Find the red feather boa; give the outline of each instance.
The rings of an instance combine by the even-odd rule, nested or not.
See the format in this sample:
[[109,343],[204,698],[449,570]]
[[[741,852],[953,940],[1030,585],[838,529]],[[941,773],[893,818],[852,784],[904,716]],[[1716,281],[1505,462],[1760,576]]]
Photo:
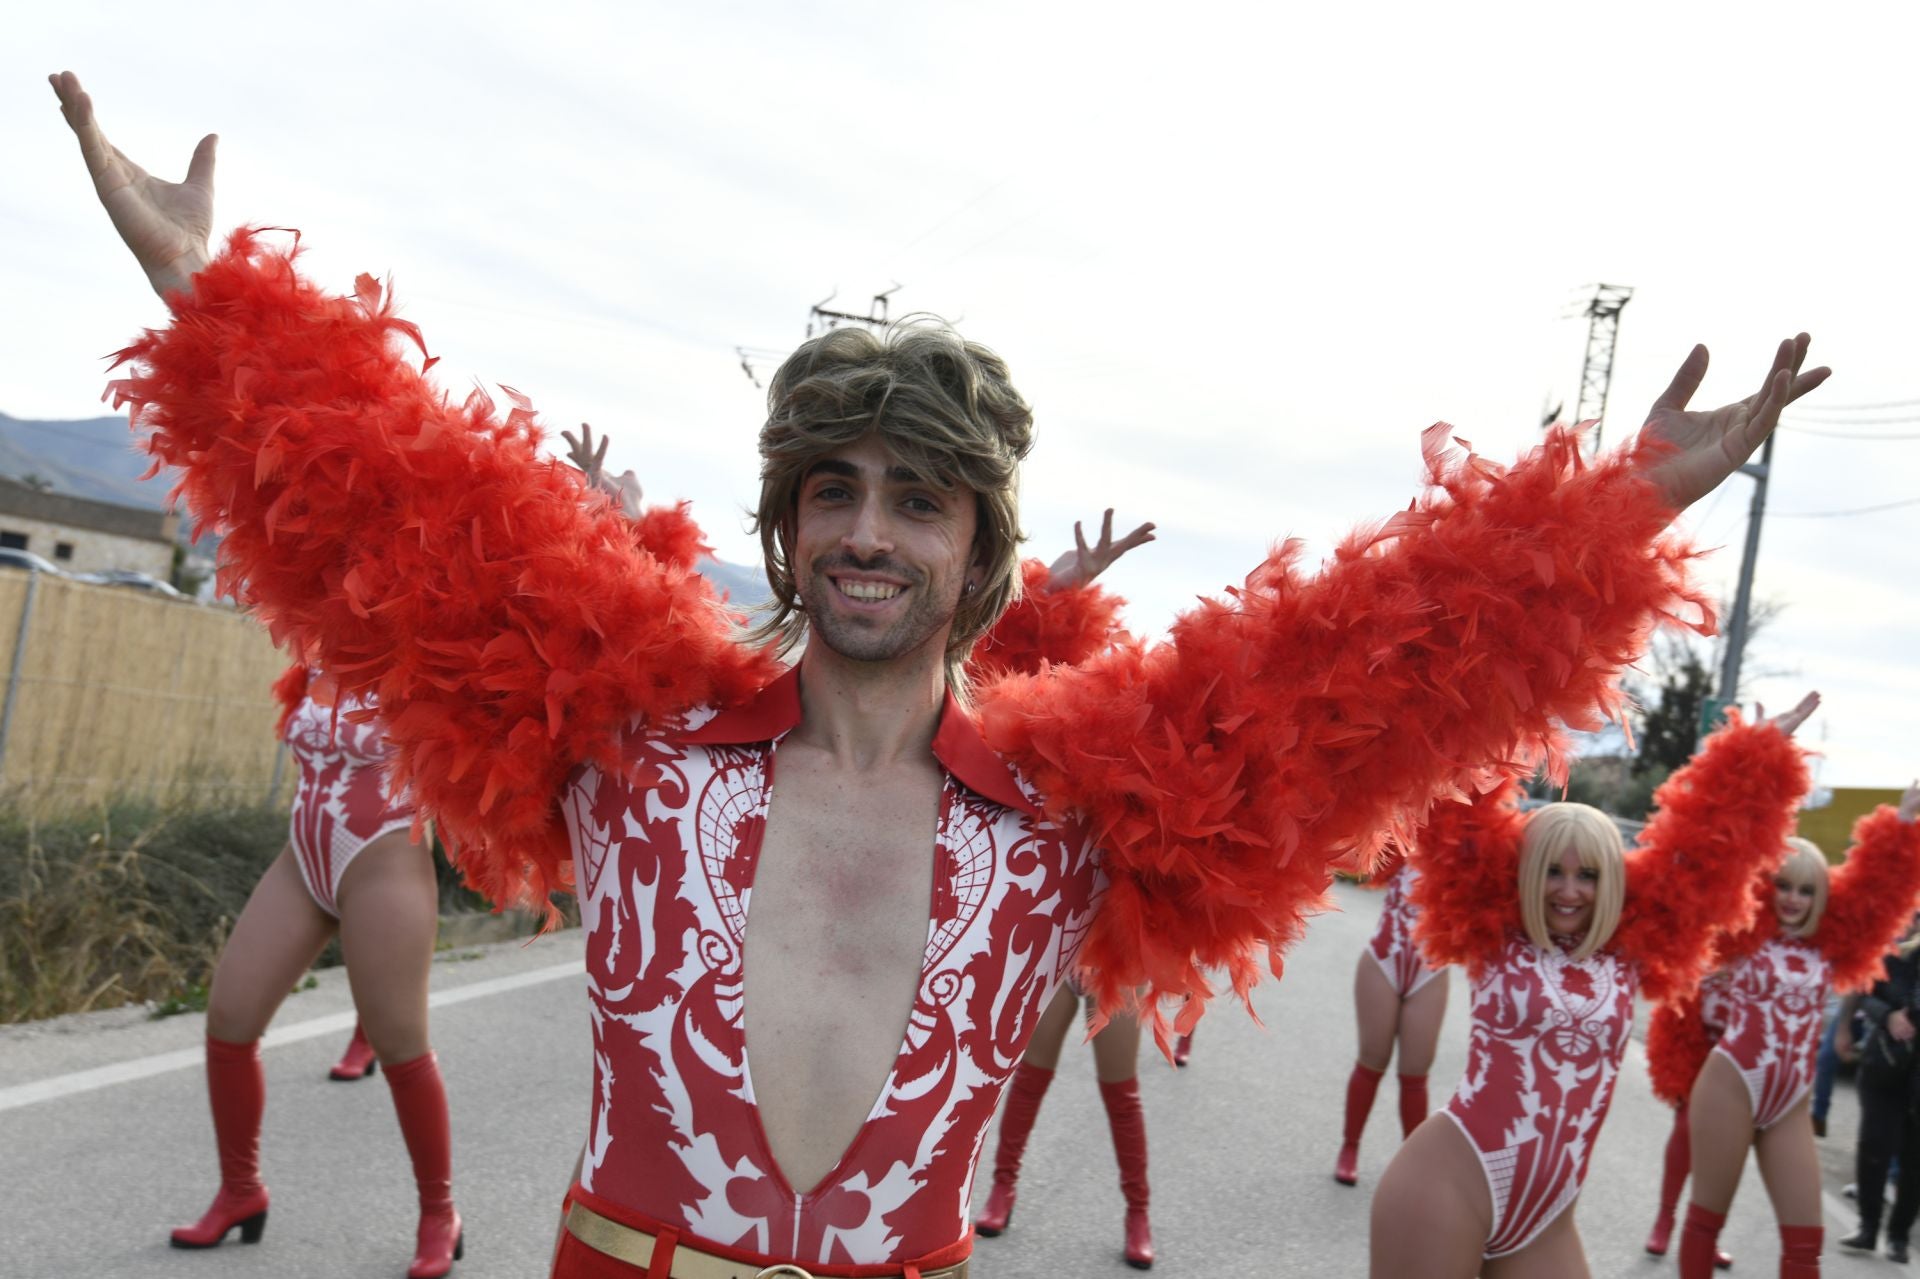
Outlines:
[[1506,782],[1466,800],[1448,799],[1434,803],[1416,843],[1415,864],[1421,873],[1410,895],[1419,912],[1415,936],[1430,964],[1461,964],[1475,981],[1503,950],[1510,936],[1523,930],[1517,891],[1520,843],[1527,815],[1514,807],[1515,788]]
[[1091,584],[1057,592],[1048,590],[1050,571],[1042,561],[1028,560],[1021,565],[1023,589],[1019,597],[974,647],[967,663],[976,682],[984,685],[1013,674],[1037,674],[1048,666],[1077,665],[1101,653],[1124,635],[1118,619],[1125,600]]
[[1843,864],[1830,872],[1829,900],[1813,939],[1831,965],[1833,986],[1840,991],[1865,990],[1884,975],[1883,960],[1901,935],[1920,898],[1920,825],[1899,820],[1896,810],[1884,804],[1858,820],[1852,832],[1853,844]]
[[1686,1103],[1697,1077],[1717,1039],[1704,1024],[1697,989],[1655,1006],[1650,1017],[1645,1044],[1653,1093],[1669,1105],[1678,1106]]
[[177,493],[223,534],[221,586],[264,618],[279,643],[325,669],[344,692],[375,696],[396,754],[395,773],[461,851],[462,872],[492,902],[542,908],[571,878],[567,845],[554,802],[569,769],[583,761],[617,769],[621,734],[635,716],[666,723],[695,706],[738,702],[776,673],[770,658],[735,645],[710,589],[673,550],[663,557],[635,547],[635,533],[610,502],[582,502],[578,474],[538,452],[540,433],[524,399],[502,418],[480,393],[454,406],[402,358],[403,342],[422,343],[372,277],[361,276],[354,299],[329,296],[296,274],[294,256],[243,228],[186,295],[169,298],[175,322],[119,353],[130,374],[114,385],[159,464],[184,468]]
[[1703,603],[1683,580],[1690,551],[1661,534],[1671,514],[1624,452],[1586,463],[1573,433],[1557,432],[1512,469],[1445,448],[1444,426],[1424,437],[1433,492],[1384,524],[1352,535],[1317,577],[1301,573],[1295,544],[1280,548],[1224,601],[1207,601],[1177,620],[1168,645],[1123,644],[1073,670],[1003,682],[981,706],[986,740],[1028,774],[1056,816],[1092,822],[1111,884],[1081,954],[1090,988],[1107,1008],[1126,1007],[1142,989],[1160,1035],[1159,998],[1192,996],[1182,1020],[1197,1018],[1210,967],[1224,969],[1243,998],[1257,979],[1263,946],[1274,972],[1309,914],[1323,908],[1330,868],[1364,863],[1393,829],[1420,819],[1430,801],[1491,760],[1516,770],[1557,754],[1562,722],[1588,726],[1619,703],[1614,677],[1639,651],[1652,623]]
[[1716,934],[1747,928],[1756,905],[1751,881],[1776,867],[1799,802],[1810,784],[1803,754],[1789,738],[1767,724],[1748,725],[1730,711],[1728,726],[1710,736],[1692,761],[1671,776],[1655,793],[1656,811],[1627,860],[1626,901],[1612,947],[1640,967],[1643,993],[1656,1002],[1693,988],[1708,968]]

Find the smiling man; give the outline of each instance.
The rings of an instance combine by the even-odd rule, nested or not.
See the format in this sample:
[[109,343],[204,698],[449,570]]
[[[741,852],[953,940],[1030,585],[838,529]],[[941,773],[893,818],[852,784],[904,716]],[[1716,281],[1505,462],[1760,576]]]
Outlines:
[[[1229,594],[1178,619],[1166,645],[1109,644],[1112,614],[1065,590],[1001,615],[1025,585],[1074,586],[1017,564],[1016,480],[1033,421],[998,358],[938,326],[829,334],[796,351],[770,388],[759,521],[778,609],[756,643],[739,644],[700,580],[671,552],[689,533],[670,518],[630,528],[539,452],[530,410],[449,404],[402,355],[420,336],[367,276],[351,298],[325,294],[250,230],[211,253],[213,139],[203,140],[182,185],[154,180],[108,145],[74,76],[53,83],[106,210],[175,318],[128,349],[120,394],[200,517],[221,526],[224,581],[292,648],[383,706],[400,778],[449,836],[470,879],[503,904],[577,891],[586,927],[596,1064],[590,1130],[554,1268],[567,1276],[963,1276],[970,1186],[992,1110],[1053,990],[1075,969],[1105,1010],[1139,996],[1164,1043],[1163,1000],[1190,1029],[1220,968],[1243,994],[1320,907],[1330,876],[1492,762],[1519,771],[1616,698],[1611,683],[1656,619],[1694,603],[1666,523],[1738,467],[1823,370],[1801,373],[1806,337],[1783,342],[1759,391],[1715,412],[1687,412],[1707,357],[1689,355],[1634,447],[1587,463],[1564,432],[1509,469],[1447,450],[1444,429],[1428,433],[1429,493],[1307,576],[1284,545]],[[986,661],[1027,668],[969,702],[962,661],[982,642]],[[1042,670],[1035,653],[1079,662]],[[796,667],[775,658],[805,639]]]

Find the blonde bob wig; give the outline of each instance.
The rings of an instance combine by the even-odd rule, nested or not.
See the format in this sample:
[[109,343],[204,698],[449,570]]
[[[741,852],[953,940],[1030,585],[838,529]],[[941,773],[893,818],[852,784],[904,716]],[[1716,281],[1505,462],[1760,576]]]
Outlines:
[[1783,879],[1797,885],[1810,884],[1814,891],[1812,906],[1799,926],[1781,929],[1785,935],[1799,939],[1811,937],[1818,929],[1827,904],[1829,892],[1829,865],[1825,856],[1817,846],[1802,837],[1788,837],[1787,851],[1776,872],[1776,880]]
[[1625,892],[1625,859],[1618,827],[1602,811],[1582,803],[1550,803],[1534,811],[1527,821],[1521,841],[1518,886],[1522,922],[1529,939],[1544,950],[1556,948],[1548,923],[1545,900],[1548,871],[1568,849],[1577,852],[1580,867],[1597,872],[1594,906],[1587,933],[1570,955],[1575,960],[1585,960],[1609,942],[1620,921]]

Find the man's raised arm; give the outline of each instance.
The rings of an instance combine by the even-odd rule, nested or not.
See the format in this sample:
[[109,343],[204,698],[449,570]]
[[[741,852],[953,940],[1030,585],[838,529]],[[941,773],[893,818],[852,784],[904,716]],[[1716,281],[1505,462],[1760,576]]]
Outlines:
[[1586,727],[1619,703],[1614,682],[1656,621],[1706,609],[1683,571],[1692,552],[1663,533],[1674,515],[1740,466],[1775,424],[1781,407],[1825,380],[1826,369],[1800,373],[1808,339],[1784,341],[1759,391],[1711,413],[1686,410],[1707,366],[1704,347],[1690,353],[1633,447],[1588,462],[1573,432],[1557,431],[1511,469],[1448,447],[1446,426],[1432,427],[1424,441],[1432,489],[1405,512],[1351,535],[1316,576],[1299,571],[1295,546],[1283,547],[1223,601],[1205,602],[1176,621],[1168,645],[1120,647],[1073,670],[1004,682],[982,709],[987,740],[1027,772],[1057,814],[1091,821],[1113,884],[1081,954],[1101,997],[1205,993],[1205,967],[1225,967],[1243,989],[1255,975],[1251,957],[1264,945],[1274,965],[1322,899],[1331,869],[1363,863],[1388,830],[1418,821],[1431,800],[1489,766],[1519,773],[1555,750],[1563,723]]
[[221,531],[221,584],[260,616],[298,661],[317,663],[346,692],[376,695],[400,780],[448,835],[471,882],[494,901],[544,906],[547,891],[564,886],[568,856],[554,801],[568,769],[582,760],[615,766],[622,731],[636,714],[665,720],[701,704],[731,702],[768,676],[768,662],[733,645],[708,587],[688,566],[643,548],[611,502],[583,500],[579,477],[538,452],[540,433],[524,400],[502,418],[482,395],[453,406],[402,355],[422,340],[372,278],[362,275],[353,298],[327,295],[296,272],[296,249],[272,247],[255,231],[236,231],[221,256],[208,255],[214,139],[201,143],[185,184],[154,180],[107,143],[75,76],[52,79],[104,206],[175,317],[120,354],[129,374],[115,386],[157,463],[181,468],[179,489],[200,522]]

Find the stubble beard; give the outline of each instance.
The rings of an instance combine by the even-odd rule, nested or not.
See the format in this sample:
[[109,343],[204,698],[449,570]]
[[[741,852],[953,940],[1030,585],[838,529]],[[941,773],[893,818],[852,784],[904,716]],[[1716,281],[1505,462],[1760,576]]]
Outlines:
[[[898,565],[886,564],[884,569],[906,580],[913,597],[905,614],[884,629],[867,621],[838,612],[835,606],[836,588],[830,579],[832,569],[857,567],[854,561],[838,559],[815,564],[806,593],[808,621],[812,637],[838,656],[854,661],[878,663],[896,660],[920,649],[952,622],[958,607],[958,596],[944,603],[931,597],[924,575],[907,572]],[[858,566],[873,572],[882,569],[881,564]]]

